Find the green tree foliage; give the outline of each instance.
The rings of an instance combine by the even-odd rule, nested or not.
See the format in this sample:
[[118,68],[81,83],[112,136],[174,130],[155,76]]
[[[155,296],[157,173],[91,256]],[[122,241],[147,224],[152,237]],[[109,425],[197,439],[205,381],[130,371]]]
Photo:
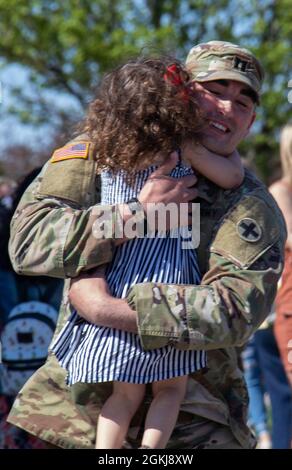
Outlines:
[[253,158],[262,175],[266,181],[274,180],[275,168],[278,161],[278,153],[279,129],[292,118],[292,103],[288,101],[289,90],[292,86],[289,82],[292,78],[292,0],[263,0],[259,2],[255,1],[246,2],[239,12],[240,18],[249,18],[249,28],[239,36],[240,42],[245,44],[253,50],[264,66],[265,72],[265,80],[261,105],[258,114],[258,122],[255,127],[257,131],[242,147],[249,156]]
[[28,83],[38,92],[33,98],[26,95],[26,87],[15,90],[17,97],[17,111],[23,119],[37,124],[48,121],[55,114],[67,121],[79,119],[81,115],[73,114],[70,106],[58,106],[58,96],[66,95],[74,99],[82,111],[92,96],[92,88],[103,73],[125,59],[140,52],[143,48],[171,53],[182,59],[192,45],[210,39],[232,40],[252,48],[262,61],[266,70],[266,80],[263,104],[256,130],[242,148],[242,152],[256,160],[263,173],[269,174],[271,158],[277,153],[277,137],[280,126],[288,120],[292,105],[288,103],[288,82],[291,77],[292,0],[248,0],[244,2],[232,0],[138,0],[11,0],[0,0],[0,57],[4,64],[20,64],[28,71]]

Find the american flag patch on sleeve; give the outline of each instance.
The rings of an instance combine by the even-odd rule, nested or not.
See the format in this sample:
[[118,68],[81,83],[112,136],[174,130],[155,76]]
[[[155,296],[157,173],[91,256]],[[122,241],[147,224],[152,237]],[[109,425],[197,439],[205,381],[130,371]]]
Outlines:
[[88,159],[89,142],[80,142],[78,143],[65,145],[65,146],[54,151],[53,156],[52,154],[51,162],[58,162],[64,160],[76,158],[86,159],[87,157]]

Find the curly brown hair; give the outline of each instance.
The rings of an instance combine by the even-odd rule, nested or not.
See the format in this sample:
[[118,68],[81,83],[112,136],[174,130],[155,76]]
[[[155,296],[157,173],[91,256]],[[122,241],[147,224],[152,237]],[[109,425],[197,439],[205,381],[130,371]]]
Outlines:
[[170,152],[180,147],[183,140],[194,138],[196,132],[201,128],[202,120],[199,114],[198,107],[193,97],[188,92],[188,83],[189,77],[183,65],[175,59],[166,58],[137,57],[104,76],[97,90],[96,97],[90,105],[82,129],[90,138],[95,145],[96,157],[100,168],[110,168],[114,173],[121,169],[131,173],[144,166],[153,164],[155,154],[167,156]]

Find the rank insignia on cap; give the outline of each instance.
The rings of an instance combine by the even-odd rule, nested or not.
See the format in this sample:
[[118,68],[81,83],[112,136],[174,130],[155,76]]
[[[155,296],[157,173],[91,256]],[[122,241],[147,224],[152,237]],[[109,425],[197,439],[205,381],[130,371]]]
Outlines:
[[248,218],[242,218],[237,224],[237,231],[239,235],[240,238],[248,242],[254,243],[260,240],[262,236],[262,230],[258,224],[254,219]]
[[236,56],[234,59],[234,65],[233,63],[234,68],[239,70],[243,72],[245,72],[247,68],[248,64],[248,62],[243,60]]
[[69,159],[79,158],[84,159],[88,159],[89,142],[78,142],[80,143],[70,144],[56,150],[55,151],[52,156],[51,161],[53,163]]

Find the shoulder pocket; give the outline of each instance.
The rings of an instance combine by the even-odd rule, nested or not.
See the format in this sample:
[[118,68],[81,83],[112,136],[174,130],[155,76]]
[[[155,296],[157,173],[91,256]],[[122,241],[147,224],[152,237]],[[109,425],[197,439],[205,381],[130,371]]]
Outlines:
[[49,161],[38,190],[37,196],[42,197],[52,197],[61,198],[77,204],[80,206],[87,206],[95,203],[96,195],[95,181],[96,177],[96,163],[92,157],[87,159],[76,158],[57,161]]
[[266,202],[259,198],[253,196],[249,196],[240,202],[240,203],[231,213],[227,215],[215,238],[211,247],[210,251],[221,255],[230,260],[236,265],[243,269],[247,269],[251,265],[278,240],[280,233],[279,217]]

